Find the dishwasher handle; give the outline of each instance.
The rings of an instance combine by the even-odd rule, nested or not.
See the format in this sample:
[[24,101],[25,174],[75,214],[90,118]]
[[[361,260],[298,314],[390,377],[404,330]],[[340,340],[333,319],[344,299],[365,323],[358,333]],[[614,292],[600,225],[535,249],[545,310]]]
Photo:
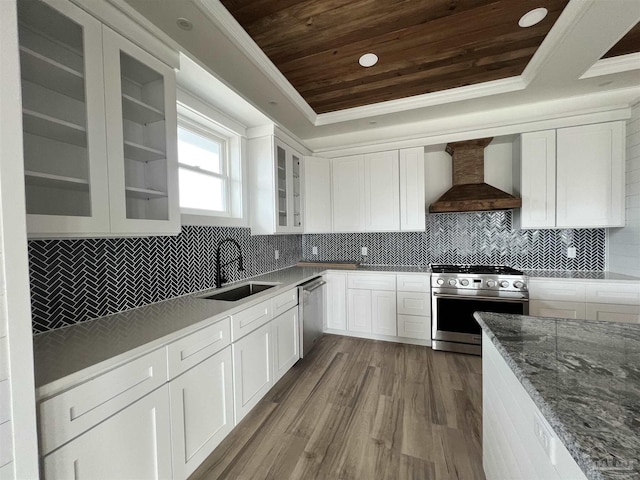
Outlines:
[[312,292],[319,288],[327,284],[324,280],[320,280],[307,285],[303,285],[303,291],[306,292]]

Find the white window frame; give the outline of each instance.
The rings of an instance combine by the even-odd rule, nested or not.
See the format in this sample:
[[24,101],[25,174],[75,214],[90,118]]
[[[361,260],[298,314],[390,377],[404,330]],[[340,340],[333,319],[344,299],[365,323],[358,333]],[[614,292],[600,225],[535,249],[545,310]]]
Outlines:
[[181,209],[181,225],[189,225],[235,227],[248,227],[248,214],[247,189],[245,184],[246,172],[246,128],[231,118],[222,113],[207,102],[178,86],[177,91],[178,109],[178,124],[185,122],[189,125],[195,125],[216,137],[227,140],[227,175],[228,181],[226,214],[207,210]]
[[231,180],[229,177],[229,138],[223,136],[201,124],[193,121],[183,116],[179,116],[178,121],[178,127],[205,138],[220,144],[221,162],[221,173],[217,173],[196,167],[180,162],[180,158],[178,154],[178,162],[179,174],[181,169],[185,169],[197,173],[221,179],[223,180],[223,210],[214,210],[180,207],[181,213],[189,215],[196,215],[220,217],[231,217],[231,195],[230,188]]

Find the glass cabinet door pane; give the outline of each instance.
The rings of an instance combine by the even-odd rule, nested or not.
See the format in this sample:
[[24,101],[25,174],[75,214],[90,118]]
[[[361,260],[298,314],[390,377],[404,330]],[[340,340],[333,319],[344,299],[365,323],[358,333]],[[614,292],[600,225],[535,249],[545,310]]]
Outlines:
[[300,173],[301,167],[300,165],[301,161],[299,157],[295,155],[292,156],[293,198],[293,227],[301,227],[302,225],[301,191],[301,182]]
[[286,161],[286,152],[283,147],[276,145],[276,176],[277,192],[278,226],[285,227],[287,226],[287,221],[288,209],[287,200]]

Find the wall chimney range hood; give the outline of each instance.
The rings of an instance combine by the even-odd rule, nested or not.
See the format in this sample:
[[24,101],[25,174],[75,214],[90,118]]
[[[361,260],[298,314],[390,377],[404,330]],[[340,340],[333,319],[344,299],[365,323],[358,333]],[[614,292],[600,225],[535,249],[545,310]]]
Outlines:
[[429,206],[429,213],[464,212],[479,211],[502,210],[522,207],[522,199],[484,183],[484,149],[491,142],[492,138],[479,139],[448,143],[445,151],[452,156],[453,166],[453,186],[436,201]]

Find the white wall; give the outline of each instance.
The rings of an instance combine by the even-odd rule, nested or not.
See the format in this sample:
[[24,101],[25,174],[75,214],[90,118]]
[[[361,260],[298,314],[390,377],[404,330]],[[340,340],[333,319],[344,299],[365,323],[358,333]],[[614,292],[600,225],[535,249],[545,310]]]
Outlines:
[[[485,170],[485,182],[511,194],[513,189],[512,168],[512,161],[514,136],[496,137],[485,149]],[[447,144],[442,144],[425,147],[425,200],[427,208],[452,186],[452,157],[444,151]]]
[[636,276],[640,276],[640,102],[633,105],[631,118],[627,121],[626,170],[626,228],[609,229],[608,256],[608,270],[619,273]]
[[22,141],[21,102],[17,33],[16,0],[1,0],[0,6],[0,272],[0,381],[0,418],[0,479],[29,479],[38,478],[38,462],[32,339],[27,252]]

